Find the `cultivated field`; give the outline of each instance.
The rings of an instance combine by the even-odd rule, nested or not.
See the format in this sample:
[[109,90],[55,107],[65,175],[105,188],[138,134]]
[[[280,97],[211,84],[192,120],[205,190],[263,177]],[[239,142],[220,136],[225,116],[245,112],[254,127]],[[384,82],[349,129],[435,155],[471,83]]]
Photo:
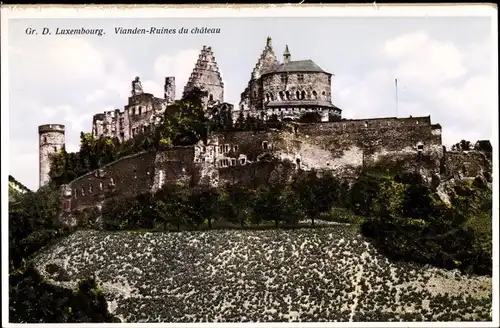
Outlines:
[[74,288],[76,280],[86,278],[94,272],[106,294],[110,311],[125,322],[182,322],[287,321],[452,321],[491,320],[491,278],[463,276],[457,273],[413,264],[392,263],[378,253],[351,226],[337,226],[291,230],[265,230],[257,231],[217,230],[206,232],[150,233],[79,231],[39,255],[36,260],[38,269],[50,282]]

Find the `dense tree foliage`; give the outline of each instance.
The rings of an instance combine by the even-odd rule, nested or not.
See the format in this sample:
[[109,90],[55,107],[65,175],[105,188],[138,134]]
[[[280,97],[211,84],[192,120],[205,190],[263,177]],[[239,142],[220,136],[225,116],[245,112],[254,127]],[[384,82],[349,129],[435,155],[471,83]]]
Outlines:
[[45,282],[31,265],[31,258],[44,247],[51,245],[62,237],[71,232],[59,224],[58,217],[58,212],[60,208],[59,191],[46,186],[36,192],[30,192],[21,195],[18,202],[9,207],[9,321],[15,323],[83,322],[113,322],[113,318],[107,313],[106,303],[102,295],[94,288],[95,280],[91,278],[82,282],[79,289],[75,291],[53,286]]
[[319,177],[315,171],[298,173],[291,184],[272,184],[253,187],[234,185],[215,190],[191,189],[187,186],[171,184],[165,186],[155,195],[142,195],[138,197],[111,199],[103,205],[103,218],[105,228],[114,230],[135,229],[176,230],[232,227],[236,228],[277,227],[297,227],[307,219],[313,226],[316,219],[360,224],[361,232],[371,239],[378,248],[393,259],[427,263],[448,268],[458,268],[481,274],[491,274],[491,190],[475,181],[457,185],[451,204],[444,204],[419,174],[402,174],[392,177],[365,172],[349,187],[329,173]]

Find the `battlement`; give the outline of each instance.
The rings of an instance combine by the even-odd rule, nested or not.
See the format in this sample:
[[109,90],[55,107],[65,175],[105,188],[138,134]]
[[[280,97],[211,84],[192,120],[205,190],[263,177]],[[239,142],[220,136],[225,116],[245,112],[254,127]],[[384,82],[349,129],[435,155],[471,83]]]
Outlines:
[[39,133],[40,134],[50,132],[59,132],[64,133],[65,131],[65,125],[59,124],[47,124],[45,125],[40,125],[38,129]]

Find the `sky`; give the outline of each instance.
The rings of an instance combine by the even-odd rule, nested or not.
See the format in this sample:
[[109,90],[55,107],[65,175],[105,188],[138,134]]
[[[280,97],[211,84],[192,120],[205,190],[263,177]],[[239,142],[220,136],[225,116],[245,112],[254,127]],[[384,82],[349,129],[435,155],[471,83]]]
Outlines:
[[[10,19],[8,32],[9,90],[10,174],[33,191],[38,188],[38,126],[44,124],[64,124],[66,128],[66,148],[70,151],[78,151],[80,131],[91,132],[93,114],[117,108],[123,109],[130,94],[131,82],[138,75],[141,79],[144,91],[162,97],[165,76],[176,76],[176,92],[179,97],[203,45],[212,46],[225,86],[225,102],[237,104],[269,36],[280,62],[287,44],[293,60],[311,59],[323,69],[335,75],[332,79],[332,102],[342,109],[343,118],[359,118],[425,116],[430,115],[432,122],[441,124],[443,129],[443,144],[450,145],[464,139],[472,141],[492,138],[492,111],[497,109],[491,101],[494,91],[492,57],[491,19],[482,17],[360,18],[326,17],[245,18],[79,19]],[[148,28],[152,26],[169,28],[220,27],[220,34],[156,35],[115,35],[114,27],[135,28]],[[102,36],[28,35],[24,32],[29,27],[39,30],[45,28],[102,28],[107,33]],[[395,78],[398,78],[398,102],[396,106]]]

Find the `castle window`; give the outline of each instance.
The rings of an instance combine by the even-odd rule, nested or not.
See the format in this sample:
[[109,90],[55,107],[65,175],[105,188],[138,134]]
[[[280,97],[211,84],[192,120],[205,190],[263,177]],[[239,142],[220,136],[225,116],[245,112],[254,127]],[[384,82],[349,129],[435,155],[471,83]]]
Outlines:
[[213,94],[210,94],[209,97],[209,101],[213,101],[214,99],[213,98]]
[[223,146],[221,146],[223,145],[219,146],[219,153],[223,153]]
[[135,136],[136,130],[135,128],[132,128],[132,136]]
[[287,76],[286,74],[282,74],[280,75],[281,83],[287,83]]
[[101,181],[99,184],[99,189],[102,190],[103,190],[103,184]]
[[138,112],[140,116],[142,113],[142,108],[140,105],[138,111],[140,112]]
[[236,165],[236,160],[237,159],[233,158],[231,160],[231,165],[234,166]]
[[323,90],[322,95],[324,100],[326,100],[326,92],[324,91]]
[[266,101],[269,102],[270,100],[270,95],[268,92],[266,95]]
[[284,100],[284,93],[285,92],[281,91],[279,93],[280,100]]
[[236,152],[238,151],[238,145],[234,145],[233,147],[233,151]]
[[263,141],[262,144],[262,148],[265,150],[269,149],[268,148],[268,142],[267,141]]
[[301,93],[301,98],[303,101],[306,97],[306,92],[303,90]]
[[313,98],[313,99],[317,99],[317,92],[315,91],[312,92]]
[[115,184],[114,178],[110,178],[110,185],[112,186],[116,185]]
[[91,185],[89,185],[89,194],[92,194],[93,192],[93,186]]
[[83,197],[85,195],[85,191],[84,187],[81,187],[81,193]]
[[274,101],[274,97],[273,93],[270,93],[270,97],[271,101]]
[[419,151],[423,151],[423,144],[422,143],[418,143],[417,146],[417,150]]
[[299,83],[303,83],[304,81],[304,75],[302,74],[297,74],[297,79]]
[[240,158],[240,163],[241,165],[245,165],[246,163],[246,158],[244,157],[242,158]]
[[296,99],[299,100],[300,100],[300,93],[297,89],[296,94]]
[[230,148],[229,144],[225,144],[225,152],[229,152]]
[[57,153],[57,146],[55,146],[53,148],[55,153],[56,151]]
[[256,98],[257,98],[257,92],[255,91],[253,91],[253,97]]
[[286,91],[285,95],[286,93],[286,100],[290,100],[290,92],[288,91]]
[[43,142],[46,143],[47,143],[47,138],[45,135],[43,138]]

